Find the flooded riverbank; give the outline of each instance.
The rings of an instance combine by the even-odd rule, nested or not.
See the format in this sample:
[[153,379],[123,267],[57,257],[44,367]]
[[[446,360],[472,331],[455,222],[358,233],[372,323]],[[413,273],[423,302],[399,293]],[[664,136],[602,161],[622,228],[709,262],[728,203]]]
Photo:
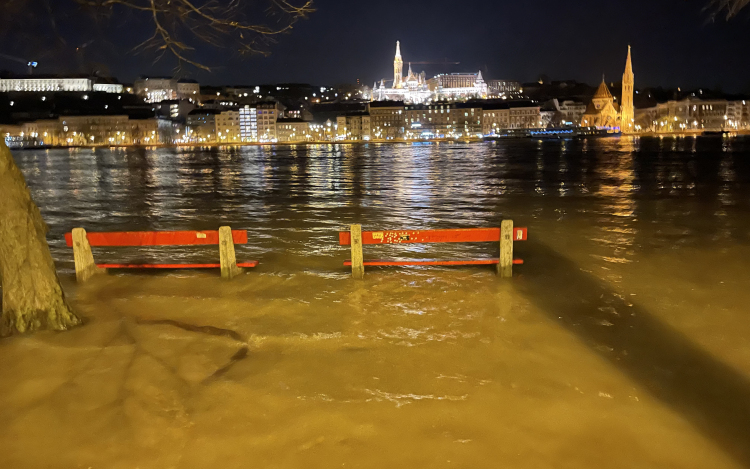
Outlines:
[[[82,328],[59,334],[46,333],[0,341],[0,426],[2,467],[489,467],[749,467],[750,379],[747,271],[750,266],[750,141],[739,139],[613,139],[541,142],[520,140],[487,144],[391,145],[136,151],[122,150],[21,152],[15,155],[50,226],[50,242],[72,304],[90,321]],[[214,229],[221,223],[248,230],[249,245],[237,248],[239,259],[258,259],[260,267],[226,283],[216,273],[110,274],[77,288],[72,279],[72,256],[61,235],[76,225],[93,231],[135,229]],[[337,229],[359,222],[367,229],[497,226],[504,217],[529,228],[529,241],[515,248],[524,262],[511,282],[498,279],[490,267],[368,269],[364,282],[352,282],[342,264],[349,252],[337,244]],[[435,258],[497,254],[493,244],[366,247],[365,257]],[[217,255],[212,248],[94,251],[99,260],[207,260]]]

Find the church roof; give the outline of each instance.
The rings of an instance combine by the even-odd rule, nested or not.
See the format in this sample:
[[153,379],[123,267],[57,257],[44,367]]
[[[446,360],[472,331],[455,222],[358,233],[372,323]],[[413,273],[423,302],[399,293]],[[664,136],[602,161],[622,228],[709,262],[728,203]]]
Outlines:
[[[603,113],[606,108],[606,105],[599,109],[597,109],[594,103],[590,102],[587,106],[585,113],[585,115],[597,115]],[[618,103],[612,102],[612,106],[615,112],[620,112],[620,108]]]
[[592,99],[613,99],[613,96],[609,90],[605,82],[603,80]]

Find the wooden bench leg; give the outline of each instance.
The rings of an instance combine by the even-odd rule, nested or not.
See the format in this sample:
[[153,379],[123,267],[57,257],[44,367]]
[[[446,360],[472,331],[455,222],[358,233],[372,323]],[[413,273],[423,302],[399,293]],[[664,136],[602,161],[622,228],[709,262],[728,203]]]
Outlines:
[[513,220],[504,220],[501,222],[500,243],[500,251],[499,262],[497,268],[498,275],[502,278],[512,278],[513,254]]
[[351,255],[352,277],[355,279],[363,279],[364,275],[363,254],[361,229],[361,225],[356,224],[350,226],[350,235]]
[[77,281],[81,283],[86,281],[92,276],[105,270],[97,267],[94,260],[90,245],[88,241],[85,229],[81,228],[74,228],[72,232],[73,248],[76,277]]
[[225,279],[230,279],[242,272],[242,269],[238,268],[236,264],[236,257],[231,228],[228,226],[219,227],[219,244],[220,256],[221,276]]

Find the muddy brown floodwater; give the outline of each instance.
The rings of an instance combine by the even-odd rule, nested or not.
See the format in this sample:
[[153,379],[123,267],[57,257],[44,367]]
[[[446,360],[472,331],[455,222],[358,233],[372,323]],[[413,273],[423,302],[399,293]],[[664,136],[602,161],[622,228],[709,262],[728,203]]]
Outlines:
[[[70,302],[89,322],[76,330],[0,340],[0,468],[449,468],[750,468],[750,139],[708,138],[672,139],[513,140],[482,144],[387,145],[189,149],[20,151],[14,154],[50,227],[49,238]],[[248,231],[249,245],[236,247],[239,260],[259,259],[260,266],[227,283],[216,272],[110,273],[77,287],[72,271],[73,257],[61,236],[78,225],[91,231],[213,229],[225,224]],[[529,228],[529,241],[516,245],[516,255],[526,260],[511,280],[499,280],[490,267],[368,268],[364,281],[351,281],[343,264],[349,253],[337,244],[337,230],[358,222],[366,229],[433,228],[497,226],[504,217]],[[365,257],[438,258],[497,255],[493,244],[365,247]],[[94,249],[98,261],[207,261],[218,258],[214,247],[133,250],[129,248]]]

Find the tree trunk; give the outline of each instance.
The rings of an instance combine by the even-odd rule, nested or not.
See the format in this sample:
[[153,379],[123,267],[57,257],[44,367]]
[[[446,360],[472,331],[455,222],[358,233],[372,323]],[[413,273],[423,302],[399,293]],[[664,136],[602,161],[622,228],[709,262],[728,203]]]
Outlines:
[[2,287],[2,307],[0,311],[0,336],[29,332],[42,329],[63,330],[82,322],[68,306],[63,293],[46,239],[47,226],[42,219],[39,209],[33,201],[23,175],[16,165],[7,146],[0,139],[0,280]]

